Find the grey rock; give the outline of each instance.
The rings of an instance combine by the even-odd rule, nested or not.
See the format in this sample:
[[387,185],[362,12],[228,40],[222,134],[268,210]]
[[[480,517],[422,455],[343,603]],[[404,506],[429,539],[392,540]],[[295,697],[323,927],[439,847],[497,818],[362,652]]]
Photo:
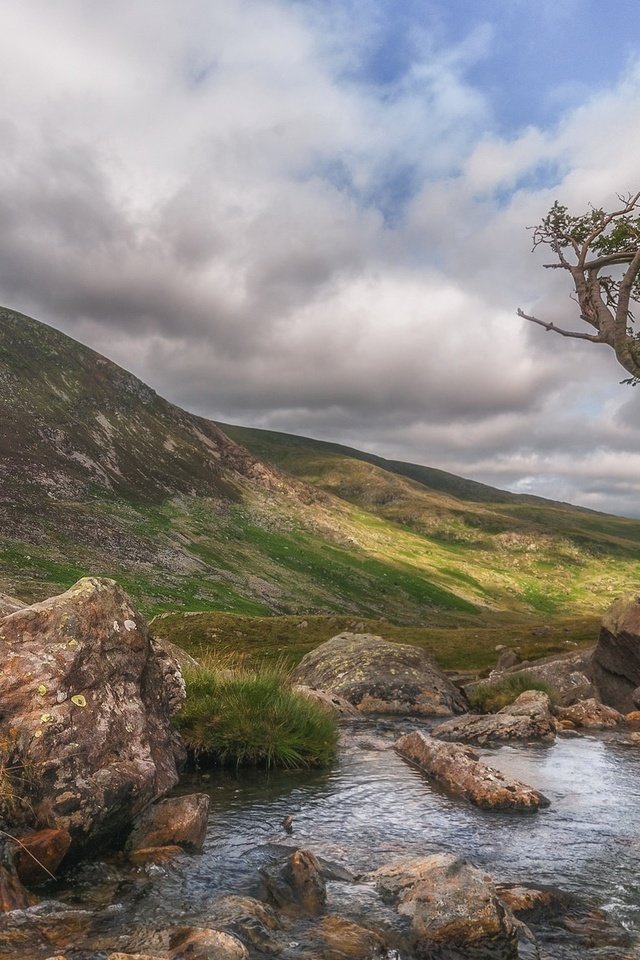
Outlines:
[[417,647],[388,641],[379,636],[368,634],[343,633],[322,644],[305,656],[292,675],[293,682],[326,690],[345,698],[362,713],[379,714],[433,716],[445,716],[465,711],[468,707],[465,695],[457,689],[427,654]]
[[593,654],[592,667],[594,678],[601,700],[606,704],[623,713],[627,713],[635,709],[634,694],[640,683],[640,596],[634,594],[618,598],[604,614],[598,642]]
[[556,728],[549,697],[541,691],[525,691],[514,703],[506,706],[495,714],[477,715],[470,714],[455,718],[438,725],[431,731],[433,736],[439,739],[450,741],[460,741],[486,746],[496,743],[515,742],[552,742],[556,735]]

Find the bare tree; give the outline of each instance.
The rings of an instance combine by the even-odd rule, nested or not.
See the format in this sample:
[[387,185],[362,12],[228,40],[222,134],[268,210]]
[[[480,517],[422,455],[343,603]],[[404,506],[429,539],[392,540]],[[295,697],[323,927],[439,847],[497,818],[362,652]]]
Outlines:
[[572,216],[566,208],[556,201],[544,220],[533,229],[534,249],[541,245],[549,246],[558,261],[543,265],[548,269],[565,269],[571,274],[574,290],[571,295],[579,307],[580,319],[594,329],[595,333],[567,330],[528,314],[518,307],[519,316],[561,336],[607,344],[614,350],[618,361],[631,376],[621,382],[635,384],[640,382],[640,333],[637,329],[634,312],[640,304],[640,200],[640,192],[618,197],[621,207],[610,212],[594,208],[580,216]]

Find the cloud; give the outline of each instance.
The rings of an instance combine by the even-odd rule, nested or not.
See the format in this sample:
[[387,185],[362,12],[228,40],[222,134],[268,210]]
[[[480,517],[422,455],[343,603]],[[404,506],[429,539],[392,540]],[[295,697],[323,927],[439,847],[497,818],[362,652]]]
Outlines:
[[411,4],[392,29],[387,6],[370,0],[366,4],[236,0],[96,4],[7,0],[0,11],[0,43],[5,81],[0,92],[0,299],[53,324],[130,368],[171,400],[209,416],[340,440],[390,456],[420,461],[491,482],[640,515],[636,395],[618,386],[619,370],[606,350],[553,338],[514,317],[518,304],[558,322],[579,324],[564,277],[543,269],[526,230],[559,197],[580,209],[636,186],[640,133],[640,72],[632,63],[616,85],[587,93],[545,128],[526,122],[508,133],[496,122],[491,89],[475,77],[504,41],[487,0],[484,17],[450,33],[442,4]]

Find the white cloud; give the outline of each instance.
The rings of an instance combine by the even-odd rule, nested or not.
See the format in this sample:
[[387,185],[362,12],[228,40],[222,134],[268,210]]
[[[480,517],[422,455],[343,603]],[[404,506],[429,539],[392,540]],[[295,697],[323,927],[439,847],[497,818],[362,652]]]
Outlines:
[[7,0],[0,11],[2,165],[0,169],[0,299],[59,326],[140,374],[159,391],[201,413],[319,435],[493,481],[640,514],[634,398],[618,384],[619,372],[609,354],[526,327],[514,314],[517,305],[578,325],[564,277],[543,270],[524,227],[537,221],[557,196],[580,209],[636,187],[640,134],[640,74],[633,66],[617,87],[592,96],[553,129],[526,128],[511,140],[493,133],[490,100],[468,78],[469,67],[491,53],[492,31],[480,28],[452,49],[433,36],[421,35],[411,68],[386,86],[369,83],[355,69],[372,33],[385,25],[340,7],[258,0],[96,4]]

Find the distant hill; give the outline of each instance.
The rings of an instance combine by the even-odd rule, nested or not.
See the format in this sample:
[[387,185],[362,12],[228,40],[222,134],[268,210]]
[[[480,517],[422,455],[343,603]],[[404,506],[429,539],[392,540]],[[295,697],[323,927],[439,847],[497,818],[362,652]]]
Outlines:
[[176,408],[124,369],[52,328],[5,308],[0,316],[0,590],[30,599],[42,598],[89,572],[118,578],[148,612],[215,609],[247,614],[334,613],[412,623],[472,622],[490,610],[542,616],[591,613],[640,579],[640,523],[538,499],[508,493],[428,467],[391,461],[340,446],[288,435],[217,424]]

